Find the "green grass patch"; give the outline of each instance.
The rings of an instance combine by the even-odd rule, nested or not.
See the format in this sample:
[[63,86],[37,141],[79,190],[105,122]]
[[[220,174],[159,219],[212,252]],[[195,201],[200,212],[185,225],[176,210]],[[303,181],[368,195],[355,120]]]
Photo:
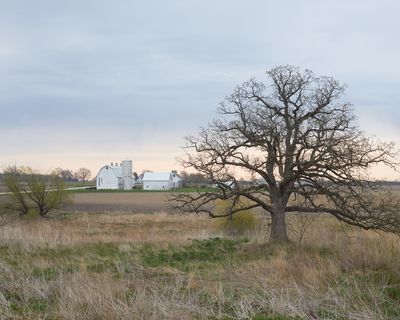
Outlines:
[[217,238],[211,238],[213,239],[197,240],[193,240],[191,244],[179,247],[170,245],[167,249],[159,250],[151,245],[147,244],[142,247],[140,251],[142,262],[145,266],[153,267],[170,266],[182,270],[187,271],[191,269],[204,269],[228,259],[232,259],[234,254],[238,249],[238,247],[243,240],[232,240]]
[[[11,247],[5,246],[0,247],[0,259],[5,262],[16,271],[47,281],[53,280],[62,274],[76,272],[82,267],[92,273],[109,273],[120,276],[126,273],[132,272],[132,266],[138,263],[146,267],[155,268],[169,266],[183,271],[208,269],[223,265],[225,263],[235,263],[239,264],[248,261],[268,258],[274,255],[274,246],[261,246],[248,243],[248,239],[233,239],[211,238],[210,239],[192,240],[189,244],[181,246],[171,245],[165,248],[159,248],[151,244],[125,246],[122,251],[118,245],[111,243],[102,243],[71,246],[43,247],[28,250],[17,245]],[[47,267],[36,267],[44,264]],[[28,265],[35,266],[27,269]]]
[[93,245],[85,246],[83,254],[83,261],[86,267],[87,271],[97,273],[110,273],[115,275],[119,275],[126,272],[135,258],[125,251],[121,251],[117,245],[110,243],[100,243]]
[[319,255],[322,257],[332,257],[334,255],[334,251],[330,248],[326,247],[322,247],[320,248],[319,249]]
[[42,298],[30,298],[25,301],[14,301],[10,303],[11,310],[18,314],[24,315],[25,314],[29,314],[33,312],[36,313],[42,313],[47,311],[50,307],[51,302],[49,300]]
[[400,304],[400,285],[398,286],[387,287],[384,289],[384,293],[391,299]]
[[16,315],[26,315],[34,313],[39,314],[43,314],[50,310],[51,306],[55,303],[51,296],[47,298],[45,297],[25,297],[17,292],[3,291],[3,294],[9,303],[11,311]]
[[48,281],[55,280],[60,274],[73,273],[78,271],[79,269],[77,265],[70,264],[68,265],[60,265],[42,268],[36,267],[33,268],[31,273],[33,277],[42,279],[46,281]]

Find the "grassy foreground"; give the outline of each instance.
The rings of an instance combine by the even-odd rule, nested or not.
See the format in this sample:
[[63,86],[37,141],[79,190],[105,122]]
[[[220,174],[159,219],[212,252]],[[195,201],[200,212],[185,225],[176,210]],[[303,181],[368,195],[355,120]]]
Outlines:
[[147,214],[91,214],[58,216],[47,220],[31,219],[10,222],[0,227],[0,319],[250,319],[254,320],[319,319],[400,319],[400,243],[398,237],[362,231],[352,228],[343,228],[329,217],[321,217],[310,226],[301,247],[295,243],[282,247],[268,244],[262,227],[254,231],[245,239],[229,239],[215,231],[207,218],[189,215]]

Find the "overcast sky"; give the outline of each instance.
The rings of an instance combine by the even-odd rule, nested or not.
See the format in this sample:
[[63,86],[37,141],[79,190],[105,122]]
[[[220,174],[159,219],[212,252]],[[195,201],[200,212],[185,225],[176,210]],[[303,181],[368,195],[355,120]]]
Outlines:
[[[0,1],[0,169],[10,164],[27,165],[46,171],[56,167],[75,169],[83,166],[91,169],[95,174],[101,165],[127,158],[133,160],[135,172],[147,169],[168,171],[179,168],[174,159],[182,153],[183,136],[197,133],[199,125],[204,125],[215,116],[219,102],[238,85],[252,77],[265,80],[265,70],[284,64],[290,64],[313,70],[318,75],[332,76],[348,85],[346,98],[354,104],[361,128],[368,134],[400,143],[400,7],[399,1],[337,0],[279,1],[191,0],[147,1],[53,0],[43,1]],[[378,175],[389,178],[400,178],[380,170]]]

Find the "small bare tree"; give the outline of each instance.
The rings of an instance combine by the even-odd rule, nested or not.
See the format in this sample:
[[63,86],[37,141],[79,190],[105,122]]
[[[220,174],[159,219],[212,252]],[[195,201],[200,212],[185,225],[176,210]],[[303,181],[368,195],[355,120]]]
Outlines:
[[52,176],[56,176],[64,180],[65,181],[74,181],[74,180],[76,176],[72,171],[68,169],[56,168],[51,173]]
[[[219,109],[220,117],[201,129],[199,135],[186,137],[188,153],[181,161],[185,168],[193,168],[202,174],[216,186],[216,191],[180,194],[174,195],[174,205],[184,211],[208,213],[212,217],[222,216],[212,211],[213,202],[219,199],[233,199],[231,211],[227,215],[245,209],[259,207],[271,217],[270,241],[288,242],[286,219],[287,212],[326,212],[346,223],[366,229],[374,229],[400,233],[400,200],[388,192],[378,192],[379,186],[369,178],[369,168],[379,163],[394,168],[398,165],[393,143],[385,143],[365,136],[354,123],[355,116],[352,106],[343,100],[344,86],[334,79],[327,77],[317,77],[309,70],[301,71],[298,67],[282,66],[268,71],[269,83],[265,84],[252,79],[239,86],[221,104]],[[248,184],[239,184],[235,177],[245,173],[255,178]],[[234,207],[241,197],[249,199],[249,204],[244,208]],[[301,203],[293,202],[293,197],[300,197],[305,200]]]
[[27,182],[28,190],[26,193],[27,197],[34,203],[37,210],[40,216],[44,217],[51,211],[59,208],[66,203],[67,195],[64,189],[64,181],[58,177],[54,176],[47,177],[43,176],[33,173],[29,173],[27,176]]
[[5,183],[12,195],[15,205],[9,208],[17,211],[21,214],[27,214],[31,208],[35,208],[42,217],[46,216],[51,211],[60,208],[66,203],[67,203],[68,197],[64,189],[64,181],[59,177],[54,175],[48,176],[39,174],[28,168],[28,169],[14,167],[10,167],[5,170]]
[[297,214],[293,216],[291,220],[290,221],[290,216],[288,222],[288,226],[290,230],[295,237],[299,245],[302,245],[305,236],[307,231],[312,224],[317,221],[321,214],[317,213],[312,213],[312,214],[305,212],[298,212]]
[[76,177],[78,181],[87,182],[91,175],[91,171],[89,169],[85,168],[80,168],[75,174]]
[[23,185],[22,177],[25,173],[24,170],[15,166],[9,166],[4,173],[4,182],[7,187],[12,194],[12,201],[5,204],[5,208],[8,211],[16,212],[22,215],[27,214],[30,208],[28,198],[26,197],[25,188]]

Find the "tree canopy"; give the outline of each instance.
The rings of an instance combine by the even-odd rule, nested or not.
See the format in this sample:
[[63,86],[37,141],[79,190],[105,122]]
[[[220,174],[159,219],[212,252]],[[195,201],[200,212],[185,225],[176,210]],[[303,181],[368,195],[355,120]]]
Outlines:
[[[218,199],[231,199],[232,206],[224,215],[230,215],[243,209],[260,207],[272,218],[270,240],[275,241],[288,241],[285,218],[287,212],[326,212],[346,223],[368,229],[376,229],[398,233],[400,229],[400,200],[388,192],[383,192],[371,177],[369,169],[379,163],[395,169],[398,164],[394,143],[382,142],[375,138],[368,137],[357,127],[353,106],[342,98],[346,87],[331,77],[318,77],[308,69],[304,71],[292,66],[280,66],[266,72],[269,81],[265,83],[252,79],[237,87],[220,105],[218,119],[213,120],[207,127],[201,128],[198,135],[186,137],[187,154],[180,160],[185,167],[194,169],[205,176],[216,186],[215,191],[192,194],[178,194],[174,197],[175,205],[185,211],[208,213],[212,217],[219,216],[213,210],[213,204]],[[250,175],[253,179],[247,184],[239,184],[237,178],[238,172]],[[250,201],[246,208],[236,206],[242,196]]]

